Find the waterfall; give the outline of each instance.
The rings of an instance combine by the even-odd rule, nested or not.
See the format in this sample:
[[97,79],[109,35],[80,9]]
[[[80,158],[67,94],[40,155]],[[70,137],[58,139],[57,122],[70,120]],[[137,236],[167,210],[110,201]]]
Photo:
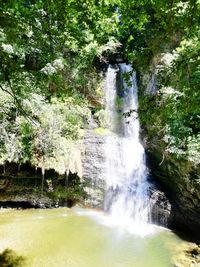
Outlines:
[[140,126],[137,112],[138,106],[138,101],[136,79],[136,75],[131,66],[123,63],[124,64],[110,65],[107,72],[105,88],[106,94],[106,109],[108,116],[108,126],[110,130],[110,134],[107,136],[105,149],[106,159],[106,181],[107,187],[106,191],[104,208],[111,215],[109,216],[111,223],[124,226],[128,230],[135,233],[144,234],[149,231],[149,227],[148,223],[149,219],[149,207],[147,174],[148,174],[145,162],[145,154],[144,149],[139,140],[139,132]]

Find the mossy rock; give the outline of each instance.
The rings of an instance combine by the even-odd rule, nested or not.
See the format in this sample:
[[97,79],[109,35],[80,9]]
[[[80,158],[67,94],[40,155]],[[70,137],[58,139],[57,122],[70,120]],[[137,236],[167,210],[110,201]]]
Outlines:
[[102,135],[102,136],[109,135],[111,134],[110,130],[109,130],[105,128],[99,127],[100,128],[96,128],[93,130],[95,134]]

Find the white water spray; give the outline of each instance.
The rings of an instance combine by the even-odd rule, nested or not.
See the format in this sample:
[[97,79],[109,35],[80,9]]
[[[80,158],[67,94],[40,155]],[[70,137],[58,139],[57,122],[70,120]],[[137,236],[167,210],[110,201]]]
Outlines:
[[110,216],[109,219],[111,224],[122,226],[131,232],[142,235],[149,233],[151,227],[148,223],[149,217],[149,203],[147,191],[148,191],[147,172],[144,149],[139,140],[139,123],[137,111],[138,105],[138,101],[136,80],[136,76],[130,65],[120,64],[119,65],[109,66],[107,73],[105,91],[106,89],[106,108],[109,118],[109,128],[112,133],[107,137],[106,146],[106,174],[107,190],[105,200],[105,210],[109,212]]

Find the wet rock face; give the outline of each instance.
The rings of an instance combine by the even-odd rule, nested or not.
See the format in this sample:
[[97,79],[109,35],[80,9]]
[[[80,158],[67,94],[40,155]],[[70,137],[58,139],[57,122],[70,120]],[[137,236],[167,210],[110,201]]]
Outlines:
[[166,227],[170,227],[170,226],[172,223],[172,206],[166,195],[158,186],[155,182],[152,182],[150,183],[149,192],[151,207],[151,221],[152,223]]
[[[66,206],[70,207],[78,202],[82,203],[86,195],[79,177],[75,174],[69,172],[68,176],[64,175],[60,175],[53,170],[47,170],[43,178],[41,169],[37,169],[37,172],[29,163],[19,166],[15,163],[6,163],[5,166],[0,166],[0,207],[27,208],[51,208],[61,206]],[[41,182],[44,177],[44,183]]]
[[[56,203],[51,197],[45,196],[41,196],[41,194],[39,190],[39,187],[34,187],[34,189],[27,189],[27,186],[21,185],[17,187],[12,183],[9,184],[9,189],[3,190],[5,191],[0,191],[0,207],[7,208],[19,208],[23,209],[32,208],[49,208],[56,207]],[[35,191],[37,190],[38,192]]]
[[84,151],[82,157],[82,165],[83,173],[82,178],[86,184],[85,189],[88,195],[88,198],[86,202],[87,205],[98,208],[103,208],[104,196],[105,189],[106,187],[106,183],[104,178],[105,170],[105,136],[97,134],[92,130],[88,130],[85,135],[84,140]]
[[191,162],[182,160],[178,160],[173,157],[173,155],[170,155],[160,164],[162,160],[162,153],[158,147],[156,151],[154,146],[154,150],[148,150],[149,159],[149,163],[152,172],[157,181],[163,185],[165,189],[164,189],[171,204],[170,219],[170,225],[200,237],[199,226],[200,228],[200,187],[198,175],[200,172],[199,167],[195,167]]

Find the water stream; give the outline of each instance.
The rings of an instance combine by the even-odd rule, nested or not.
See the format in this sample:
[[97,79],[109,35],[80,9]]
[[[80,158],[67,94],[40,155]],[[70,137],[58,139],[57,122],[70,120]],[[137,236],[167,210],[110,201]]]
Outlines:
[[150,206],[147,191],[148,191],[147,172],[144,149],[141,144],[139,138],[139,131],[140,127],[137,110],[138,108],[138,95],[136,81],[136,75],[133,71],[130,65],[122,64],[117,65],[110,65],[107,72],[105,89],[106,93],[106,110],[108,115],[109,121],[108,125],[111,133],[107,138],[106,145],[106,173],[107,191],[105,199],[105,210],[110,213],[110,219],[111,223],[123,226],[131,232],[143,235],[152,230],[148,223],[150,215]]

